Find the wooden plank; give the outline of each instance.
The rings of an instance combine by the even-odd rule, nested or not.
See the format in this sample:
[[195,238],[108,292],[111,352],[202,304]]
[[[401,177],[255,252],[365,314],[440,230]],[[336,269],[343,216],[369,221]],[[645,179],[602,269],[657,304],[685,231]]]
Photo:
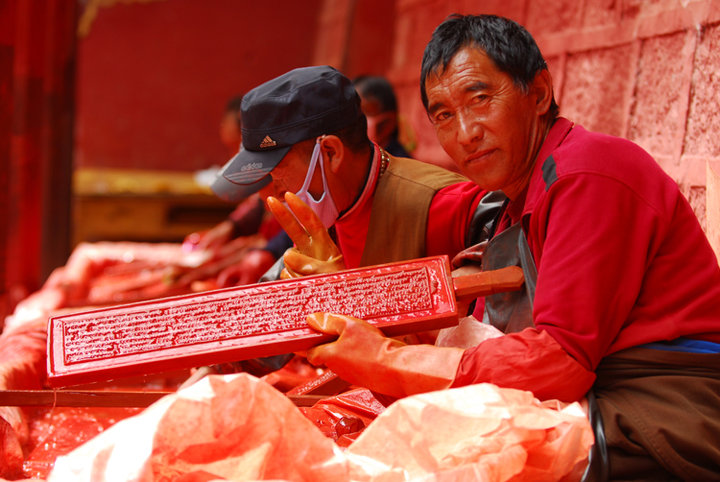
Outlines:
[[[70,390],[0,390],[0,406],[32,406],[63,407],[147,407],[164,396],[177,392],[167,391],[132,391]],[[306,394],[308,395],[288,395],[289,399],[297,406],[311,406],[326,396]]]
[[86,406],[99,407],[147,407],[164,396],[176,392],[166,391],[118,391],[84,390],[80,391],[64,390],[0,390],[0,406],[47,406],[82,407]]
[[454,290],[456,299],[472,299],[497,293],[518,290],[524,285],[524,275],[522,269],[517,266],[511,266],[497,270],[485,271],[470,275],[461,276],[453,279]]
[[48,382],[54,387],[82,384],[121,377],[229,362],[301,351],[333,338],[309,328],[304,318],[312,312],[332,312],[355,316],[377,325],[388,337],[450,326],[458,322],[448,257],[439,256],[302,278],[244,286],[130,304],[54,317],[50,319],[48,330]]
[[329,396],[337,394],[348,389],[351,384],[337,376],[334,372],[327,370],[321,375],[307,382],[292,389],[287,392],[287,396],[304,395],[318,395]]

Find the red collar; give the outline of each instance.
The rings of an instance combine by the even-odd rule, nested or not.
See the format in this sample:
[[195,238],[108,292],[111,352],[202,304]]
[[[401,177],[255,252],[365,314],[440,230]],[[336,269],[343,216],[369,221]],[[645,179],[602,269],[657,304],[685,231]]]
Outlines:
[[523,205],[522,216],[531,213],[538,201],[545,191],[545,184],[543,180],[542,171],[543,165],[545,161],[565,139],[575,124],[566,118],[558,117],[553,124],[541,147],[535,160],[532,176],[524,194],[518,200],[522,199]]

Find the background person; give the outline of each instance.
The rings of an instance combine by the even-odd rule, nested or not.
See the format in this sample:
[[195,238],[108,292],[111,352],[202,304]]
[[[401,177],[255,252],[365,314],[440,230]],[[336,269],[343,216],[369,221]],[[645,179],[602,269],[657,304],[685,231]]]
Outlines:
[[[186,236],[184,243],[189,249],[217,249],[231,240],[239,236],[245,236],[257,233],[261,226],[265,212],[263,204],[257,195],[242,200],[228,218],[210,229],[205,231],[192,233]],[[228,150],[228,154],[232,156],[238,151],[241,145],[242,137],[241,129],[242,125],[240,111],[243,95],[236,95],[227,101],[219,126],[219,136],[222,143]],[[269,237],[273,236],[275,232],[270,232]],[[278,230],[276,224],[272,229]]]
[[[198,249],[217,250],[228,244],[232,240],[242,236],[248,236],[259,234],[268,240],[266,247],[250,250],[241,261],[223,270],[217,278],[217,287],[224,287],[255,283],[292,244],[290,240],[280,227],[274,218],[267,213],[263,202],[258,195],[252,195],[242,199],[227,219],[219,223],[209,230],[189,234],[184,241],[184,246],[190,250]],[[219,137],[231,156],[235,155],[241,147],[242,139],[242,131],[241,108],[243,95],[237,95],[228,100],[219,126]]]
[[393,87],[386,78],[379,76],[362,75],[355,78],[353,84],[361,99],[361,108],[367,120],[368,132],[369,139],[383,148],[390,154],[397,157],[411,157],[399,139],[399,123],[397,101]]

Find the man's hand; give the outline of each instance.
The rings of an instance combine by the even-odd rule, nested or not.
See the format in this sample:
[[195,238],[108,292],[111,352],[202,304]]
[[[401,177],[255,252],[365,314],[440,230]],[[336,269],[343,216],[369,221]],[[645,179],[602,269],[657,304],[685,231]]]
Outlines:
[[260,277],[274,264],[275,260],[272,254],[268,251],[261,249],[254,249],[248,251],[241,261],[228,267],[221,271],[217,278],[217,286],[221,288],[257,283]]
[[182,247],[189,251],[200,250],[210,250],[218,248],[224,245],[230,240],[233,230],[233,224],[230,220],[225,220],[208,230],[189,234],[185,239]]
[[407,345],[396,339],[385,337],[379,329],[362,320],[349,316],[326,313],[313,313],[306,318],[308,323],[312,328],[327,334],[340,335],[336,341],[314,347],[307,351],[307,360],[316,365],[324,364],[344,380],[382,394],[398,397],[447,388],[452,384],[464,350],[460,348],[425,345]]
[[288,192],[285,195],[285,201],[289,209],[279,200],[273,197],[267,197],[267,206],[285,231],[295,243],[295,247],[287,250],[283,257],[285,268],[280,277],[284,279],[338,271],[345,269],[343,258],[341,252],[332,240],[328,232],[316,214],[299,198],[295,194]]

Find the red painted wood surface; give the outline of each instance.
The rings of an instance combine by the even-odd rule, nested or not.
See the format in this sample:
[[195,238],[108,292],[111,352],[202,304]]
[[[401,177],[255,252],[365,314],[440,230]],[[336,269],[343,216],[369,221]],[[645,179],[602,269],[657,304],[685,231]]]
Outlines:
[[48,381],[54,387],[99,381],[114,378],[296,352],[330,340],[331,336],[315,332],[304,322],[307,315],[314,312],[331,312],[357,316],[381,328],[386,335],[393,336],[449,326],[457,322],[457,311],[447,256],[442,256],[343,271],[338,273],[251,285],[156,300],[54,317],[49,320],[48,347]]

